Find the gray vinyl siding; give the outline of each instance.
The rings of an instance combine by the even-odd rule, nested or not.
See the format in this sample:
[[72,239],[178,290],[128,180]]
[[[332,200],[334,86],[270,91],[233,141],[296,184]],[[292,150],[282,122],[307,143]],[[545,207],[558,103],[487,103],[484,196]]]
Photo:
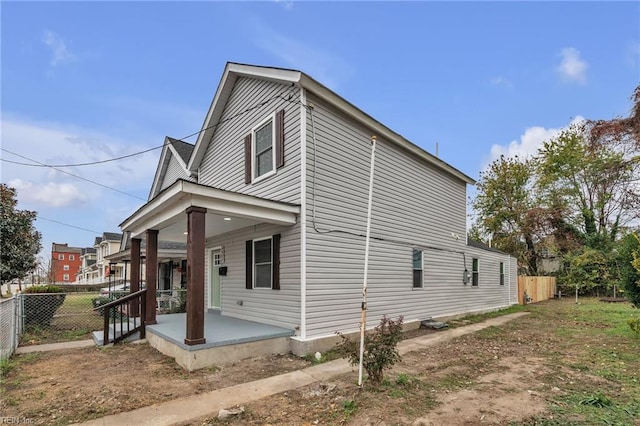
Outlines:
[[[507,264],[508,256],[468,247],[465,243],[466,225],[466,183],[417,159],[384,139],[378,138],[376,155],[368,291],[368,327],[373,327],[384,313],[393,316],[404,315],[407,321],[508,306],[510,302],[508,275],[504,286],[499,286],[499,255]],[[365,235],[371,143],[371,132],[350,121],[310,95],[308,101],[314,103],[313,119],[316,134],[315,165],[311,115],[307,112],[307,336],[311,338],[331,335],[337,331],[352,331],[358,328],[364,264],[364,237],[337,232],[324,232],[329,229]],[[487,268],[486,274],[481,274],[479,288],[462,285],[464,251],[471,272],[471,253],[475,253]],[[412,289],[412,250],[414,246],[424,249],[424,288]],[[321,231],[314,230],[313,211],[313,196],[315,192],[315,226]],[[313,183],[313,173],[316,166],[315,187]]]
[[[285,227],[267,224],[260,224],[208,239],[206,245],[207,249],[221,246],[223,266],[228,266],[227,276],[221,276],[221,314],[229,316],[292,329],[300,326],[300,226]],[[262,289],[245,289],[245,241],[267,237],[281,233],[280,256],[280,290]],[[205,281],[205,309],[209,296],[210,283],[209,276],[209,250],[207,250]],[[243,301],[241,306],[237,301]]]
[[[298,90],[281,84],[257,79],[239,78],[236,82],[222,116],[224,119],[242,114],[221,124],[217,127],[205,153],[199,173],[199,183],[222,189],[284,202],[300,204],[300,110],[298,105],[281,99],[276,99],[259,108],[246,112],[249,109],[279,94],[293,94],[294,98],[298,96]],[[244,138],[251,133],[251,129],[278,110],[285,108],[285,165],[276,174],[256,183],[244,184]]]
[[514,257],[510,257],[509,269],[510,281],[512,284],[510,290],[510,304],[518,304],[518,274],[517,259]]
[[167,154],[170,158],[166,170],[166,172],[160,187],[160,190],[164,190],[166,188],[170,186],[179,179],[183,179],[188,180],[186,172],[184,169],[172,154],[169,150]]

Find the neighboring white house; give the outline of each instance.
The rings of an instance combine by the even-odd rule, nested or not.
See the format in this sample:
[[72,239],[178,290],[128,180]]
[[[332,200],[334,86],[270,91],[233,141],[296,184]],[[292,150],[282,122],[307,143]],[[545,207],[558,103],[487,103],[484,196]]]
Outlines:
[[[517,303],[517,267],[515,258],[466,239],[466,191],[473,179],[399,135],[307,75],[295,70],[227,63],[195,147],[168,138],[158,166],[148,202],[121,224],[122,231],[136,240],[157,232],[158,240],[187,243],[187,258],[193,270],[189,291],[194,291],[194,310],[214,309],[224,315],[294,329],[291,349],[299,355],[320,346],[323,339],[335,336],[335,331],[352,332],[358,330],[361,308],[367,206],[372,136],[377,136],[368,286],[368,327],[374,327],[382,315],[404,315],[406,322],[502,308]],[[202,343],[200,323],[190,324],[188,312],[186,345]]]
[[83,250],[81,271],[76,278],[76,284],[105,284],[119,280],[123,280],[125,276],[126,265],[122,262],[118,263],[111,262],[106,258],[113,253],[116,253],[119,249],[122,237],[121,233],[104,232],[101,237],[95,237],[94,247]]

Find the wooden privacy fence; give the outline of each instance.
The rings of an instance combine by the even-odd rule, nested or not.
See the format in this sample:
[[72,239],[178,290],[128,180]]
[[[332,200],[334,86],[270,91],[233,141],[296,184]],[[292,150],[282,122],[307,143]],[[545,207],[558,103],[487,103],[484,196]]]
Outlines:
[[527,303],[534,303],[554,298],[556,291],[556,277],[550,276],[518,276],[518,300],[519,304],[525,304],[525,291],[530,299]]

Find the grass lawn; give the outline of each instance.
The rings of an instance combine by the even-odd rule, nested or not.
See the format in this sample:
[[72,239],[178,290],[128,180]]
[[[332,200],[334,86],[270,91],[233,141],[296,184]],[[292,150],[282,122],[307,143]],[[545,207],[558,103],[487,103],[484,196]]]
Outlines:
[[[26,330],[21,339],[21,345],[29,345],[88,339],[91,337],[91,332],[102,329],[103,319],[98,313],[93,311],[92,299],[99,297],[99,293],[68,293],[62,306],[56,311],[49,327],[30,327]],[[33,297],[38,295],[28,295]]]

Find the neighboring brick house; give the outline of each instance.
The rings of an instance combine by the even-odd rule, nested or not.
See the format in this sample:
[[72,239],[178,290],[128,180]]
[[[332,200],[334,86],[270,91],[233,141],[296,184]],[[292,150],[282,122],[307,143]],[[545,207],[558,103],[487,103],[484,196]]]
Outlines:
[[82,264],[81,255],[82,257],[82,248],[76,247],[69,247],[67,243],[62,244],[58,243],[52,243],[51,273],[51,281],[54,283],[63,283],[67,284],[75,282],[76,274],[80,271]]

